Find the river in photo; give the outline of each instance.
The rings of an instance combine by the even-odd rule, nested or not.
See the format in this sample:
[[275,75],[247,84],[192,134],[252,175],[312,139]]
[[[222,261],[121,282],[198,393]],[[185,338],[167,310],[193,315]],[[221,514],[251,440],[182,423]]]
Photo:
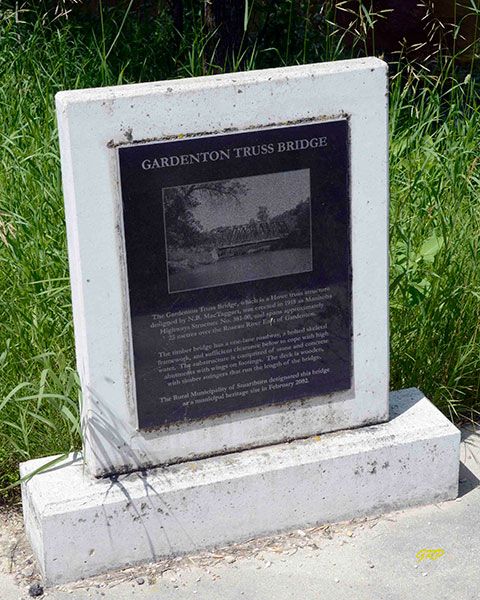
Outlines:
[[169,276],[170,292],[176,292],[223,285],[298,273],[312,271],[312,257],[310,248],[291,248],[287,249],[255,253],[221,259],[214,263],[206,265],[201,265],[189,271],[182,271]]

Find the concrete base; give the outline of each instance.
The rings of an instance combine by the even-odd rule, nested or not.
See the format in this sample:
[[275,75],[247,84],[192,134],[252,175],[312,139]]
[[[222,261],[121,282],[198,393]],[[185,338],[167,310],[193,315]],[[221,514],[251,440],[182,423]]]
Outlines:
[[[293,442],[240,452],[97,481],[85,473],[81,456],[72,455],[69,460],[34,477],[22,485],[23,505],[26,530],[46,584],[61,583],[169,555],[185,553],[260,536],[282,530],[376,514],[411,506],[438,502],[457,497],[460,433],[416,388],[391,393],[391,417],[389,422],[360,429],[337,432]],[[22,477],[49,461],[51,457],[21,464]]]

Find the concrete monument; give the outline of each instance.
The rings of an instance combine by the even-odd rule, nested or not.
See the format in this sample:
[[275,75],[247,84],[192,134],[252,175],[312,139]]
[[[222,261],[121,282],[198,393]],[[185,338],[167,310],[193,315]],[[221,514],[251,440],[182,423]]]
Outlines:
[[[58,93],[57,102],[78,369],[82,385],[84,453],[23,483],[25,522],[34,552],[47,582],[61,582],[128,565],[285,529],[380,512],[455,497],[458,477],[459,432],[416,389],[388,394],[388,116],[386,64],[376,58],[363,59],[191,79]],[[42,459],[21,465],[24,476],[46,462]]]

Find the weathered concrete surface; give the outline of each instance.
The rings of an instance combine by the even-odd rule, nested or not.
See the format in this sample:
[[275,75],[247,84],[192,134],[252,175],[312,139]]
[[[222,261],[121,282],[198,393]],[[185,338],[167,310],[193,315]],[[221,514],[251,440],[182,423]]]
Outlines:
[[[78,372],[82,386],[82,415],[85,462],[92,475],[101,476],[273,444],[326,432],[382,422],[388,420],[389,339],[388,334],[388,102],[386,63],[374,57],[342,61],[103,88],[59,92],[56,96]],[[133,362],[133,352],[117,146],[208,134],[232,133],[286,124],[340,119],[348,118],[350,166],[349,177],[352,295],[352,389],[305,398],[301,401],[277,403],[188,422],[181,422],[152,431],[138,428]],[[281,390],[272,390],[272,401],[282,399]]]
[[[453,600],[478,600],[478,557],[480,550],[480,528],[477,521],[480,510],[480,431],[464,431],[461,452],[459,499],[433,505],[407,509],[363,522],[335,524],[328,529],[302,535],[297,531],[219,550],[217,556],[234,555],[236,559],[231,565],[223,558],[214,558],[210,553],[184,558],[178,563],[160,562],[117,573],[109,581],[104,577],[97,577],[59,587],[47,588],[47,597],[59,600],[112,600],[149,599],[176,600],[181,599],[218,600],[318,600],[322,598],[340,598],[344,600]],[[15,561],[12,575],[5,574],[7,564],[2,561],[0,571],[0,588],[3,600],[19,600],[25,597],[29,580],[24,579],[20,587],[14,584],[13,577],[24,566]],[[429,559],[418,562],[416,556],[419,550],[428,547],[445,549],[445,554],[434,561]],[[0,556],[6,555],[6,542],[0,539]],[[145,584],[139,585],[135,580],[142,577]],[[123,573],[125,581],[117,585]]]
[[[437,502],[455,497],[457,493],[460,432],[416,389],[391,393],[391,418],[389,422],[360,429],[327,434],[319,437],[191,462],[113,479],[95,480],[85,473],[79,457],[34,477],[22,486],[26,530],[45,581],[50,584],[60,583],[164,557],[197,551],[289,529],[378,514],[405,507]],[[24,463],[21,467],[22,476],[38,468],[44,459]]]

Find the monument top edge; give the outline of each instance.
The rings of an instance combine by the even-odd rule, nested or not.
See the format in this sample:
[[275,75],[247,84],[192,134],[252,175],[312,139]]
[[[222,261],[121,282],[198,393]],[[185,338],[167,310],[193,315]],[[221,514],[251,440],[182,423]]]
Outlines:
[[82,103],[157,95],[167,95],[195,90],[206,90],[210,88],[234,85],[250,85],[265,82],[275,83],[285,79],[298,79],[312,77],[321,77],[334,74],[364,71],[386,71],[389,67],[384,61],[375,57],[360,58],[265,69],[212,75],[190,78],[177,79],[103,87],[58,91],[55,97],[57,105],[65,109],[68,105]]

